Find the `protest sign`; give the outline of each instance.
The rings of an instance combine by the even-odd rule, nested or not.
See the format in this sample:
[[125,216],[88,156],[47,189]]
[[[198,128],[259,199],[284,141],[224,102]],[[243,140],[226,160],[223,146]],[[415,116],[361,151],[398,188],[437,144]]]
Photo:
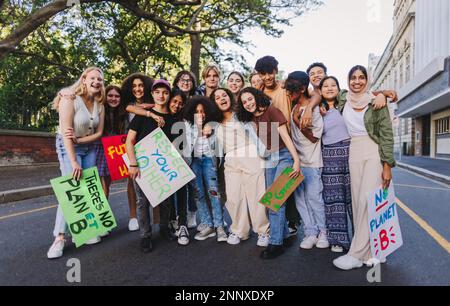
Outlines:
[[50,180],[52,186],[62,210],[64,217],[69,229],[76,247],[83,245],[87,241],[111,230],[117,226],[116,221],[103,191],[97,167],[83,170],[82,178],[78,181],[72,178],[72,174]]
[[102,140],[103,148],[111,178],[111,182],[112,181],[120,180],[128,177],[128,169],[123,160],[122,155],[126,153],[125,144],[126,139],[127,135],[117,135],[119,136],[103,137]]
[[[152,206],[155,207],[193,179],[195,178],[195,175],[176,149],[161,129],[158,128],[144,138],[135,145],[135,150],[136,158],[140,171],[140,177],[135,180],[144,193]],[[123,159],[128,167],[130,163],[127,154],[123,154]]]
[[293,168],[287,167],[281,174],[274,182],[266,192],[260,200],[259,203],[276,212],[278,212],[282,205],[286,202],[287,198],[291,195],[304,179],[304,178],[301,174],[295,179],[290,179],[289,174],[293,172]]
[[384,190],[381,186],[369,194],[367,198],[368,202],[368,218],[370,233],[370,243],[373,256],[379,259],[383,259],[402,246],[403,243],[398,216],[398,211],[394,189],[394,185],[391,181],[390,187]]

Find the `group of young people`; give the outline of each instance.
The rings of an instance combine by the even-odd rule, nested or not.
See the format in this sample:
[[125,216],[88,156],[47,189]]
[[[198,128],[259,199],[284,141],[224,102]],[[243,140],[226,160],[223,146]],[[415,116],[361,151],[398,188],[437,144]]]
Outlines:
[[[348,74],[348,90],[343,90],[335,77],[327,75],[327,67],[321,63],[313,63],[306,72],[296,71],[289,74],[286,80],[277,81],[278,62],[273,56],[266,56],[257,61],[246,88],[244,75],[236,71],[227,76],[226,87],[220,87],[221,72],[215,65],[206,66],[202,74],[203,84],[197,87],[195,75],[188,71],[179,72],[171,85],[166,79],[154,80],[144,74],[136,73],[127,77],[120,87],[112,85],[105,88],[102,71],[96,67],[88,68],[74,85],[59,92],[53,103],[59,114],[59,125],[56,144],[62,175],[72,174],[78,180],[83,170],[96,165],[107,197],[111,181],[99,138],[127,133],[126,150],[129,160],[128,200],[130,208],[129,230],[140,230],[140,248],[144,253],[152,250],[153,223],[158,219],[160,236],[186,246],[190,241],[189,228],[196,228],[195,240],[201,241],[214,237],[217,241],[235,245],[250,238],[252,231],[257,234],[257,246],[263,247],[260,258],[273,259],[283,254],[286,248],[291,246],[301,219],[304,235],[299,248],[305,249],[320,248],[346,254],[332,261],[337,268],[347,270],[377,263],[370,249],[366,194],[381,185],[388,187],[392,178],[391,168],[395,166],[391,120],[386,98],[397,99],[394,91],[371,92],[369,76],[364,66],[354,66]],[[134,150],[134,145],[158,127],[163,129],[197,177],[159,205],[159,210],[154,210],[135,180],[141,174]],[[266,191],[288,166],[292,168],[291,179],[303,175],[303,181],[278,212],[270,210],[258,202]],[[48,258],[59,258],[63,253],[67,229],[61,209],[58,208],[54,232],[55,239],[47,254]],[[230,215],[231,224],[227,225],[224,219],[225,211]],[[102,237],[96,237],[87,244],[98,243]]]

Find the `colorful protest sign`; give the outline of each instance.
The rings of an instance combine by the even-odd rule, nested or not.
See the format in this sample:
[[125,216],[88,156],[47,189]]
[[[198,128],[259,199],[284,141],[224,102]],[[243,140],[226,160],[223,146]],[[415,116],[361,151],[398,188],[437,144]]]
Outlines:
[[287,167],[282,173],[274,182],[266,192],[260,200],[259,203],[276,212],[278,212],[282,205],[286,202],[287,198],[291,195],[304,179],[303,175],[299,175],[296,179],[290,179],[289,174],[293,172],[293,168]]
[[116,221],[103,191],[97,167],[87,169],[83,170],[82,178],[78,181],[72,178],[72,174],[50,180],[52,186],[62,210],[64,217],[69,229],[76,247],[83,245],[87,241],[111,230],[117,226]]
[[393,183],[391,182],[389,189],[383,189],[381,186],[373,192],[369,194],[367,198],[368,202],[368,218],[370,233],[370,243],[373,256],[379,259],[383,259],[402,246],[403,243],[398,216],[398,211]]
[[[159,127],[135,145],[135,151],[136,157],[140,170],[140,178],[135,179],[137,183],[142,190],[153,207],[155,207],[193,179],[195,178],[195,175],[176,149],[161,129]],[[127,154],[123,154],[123,159],[128,167],[130,163]]]
[[103,148],[111,178],[111,182],[112,181],[120,180],[128,177],[128,169],[123,160],[122,155],[126,153],[125,144],[126,139],[127,135],[117,135],[119,136],[103,137],[102,140]]

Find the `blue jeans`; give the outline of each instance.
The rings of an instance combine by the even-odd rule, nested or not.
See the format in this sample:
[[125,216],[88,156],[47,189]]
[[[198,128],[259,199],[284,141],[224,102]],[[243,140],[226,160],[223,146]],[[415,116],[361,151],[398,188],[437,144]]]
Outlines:
[[323,185],[321,176],[322,174],[322,168],[314,168],[302,167],[302,173],[304,176],[304,180],[295,191],[295,200],[297,208],[304,224],[304,230],[305,236],[317,236],[320,231],[326,231],[325,211],[325,207],[322,195]]
[[[285,214],[286,208],[286,203],[284,203],[278,212],[274,212],[273,210],[269,209],[270,235],[269,244],[274,245],[283,245],[283,239],[288,238],[289,232]],[[279,151],[279,158],[278,162],[275,167],[271,168],[266,168],[265,172],[266,184],[266,189],[268,189],[287,167],[293,167],[293,159],[290,153],[287,148],[284,148]]]
[[[218,188],[218,179],[217,170],[213,162],[212,157],[203,156],[201,157],[194,157],[191,165],[192,169],[196,176],[196,186],[198,198],[197,206],[201,223],[208,225],[210,227],[223,227],[223,215]],[[208,191],[208,195],[211,203],[212,213],[212,218],[206,201],[206,190]],[[204,185],[207,187],[205,191]]]
[[[96,166],[96,147],[94,143],[88,144],[75,145],[75,153],[77,161],[83,169],[87,169]],[[61,135],[57,133],[56,140],[56,150],[58,157],[61,171],[61,175],[64,176],[72,174],[72,166],[66,149],[64,146],[63,139]],[[60,234],[67,233],[67,225],[64,218],[61,208],[59,204],[57,211],[54,230],[53,234],[55,238]]]

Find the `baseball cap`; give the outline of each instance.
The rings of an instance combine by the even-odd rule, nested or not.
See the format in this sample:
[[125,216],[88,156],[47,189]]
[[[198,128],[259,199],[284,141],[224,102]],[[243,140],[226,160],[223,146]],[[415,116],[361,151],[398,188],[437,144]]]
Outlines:
[[154,81],[152,87],[152,91],[159,87],[165,87],[170,91],[171,91],[171,87],[169,82],[167,80],[163,79],[159,79]]

